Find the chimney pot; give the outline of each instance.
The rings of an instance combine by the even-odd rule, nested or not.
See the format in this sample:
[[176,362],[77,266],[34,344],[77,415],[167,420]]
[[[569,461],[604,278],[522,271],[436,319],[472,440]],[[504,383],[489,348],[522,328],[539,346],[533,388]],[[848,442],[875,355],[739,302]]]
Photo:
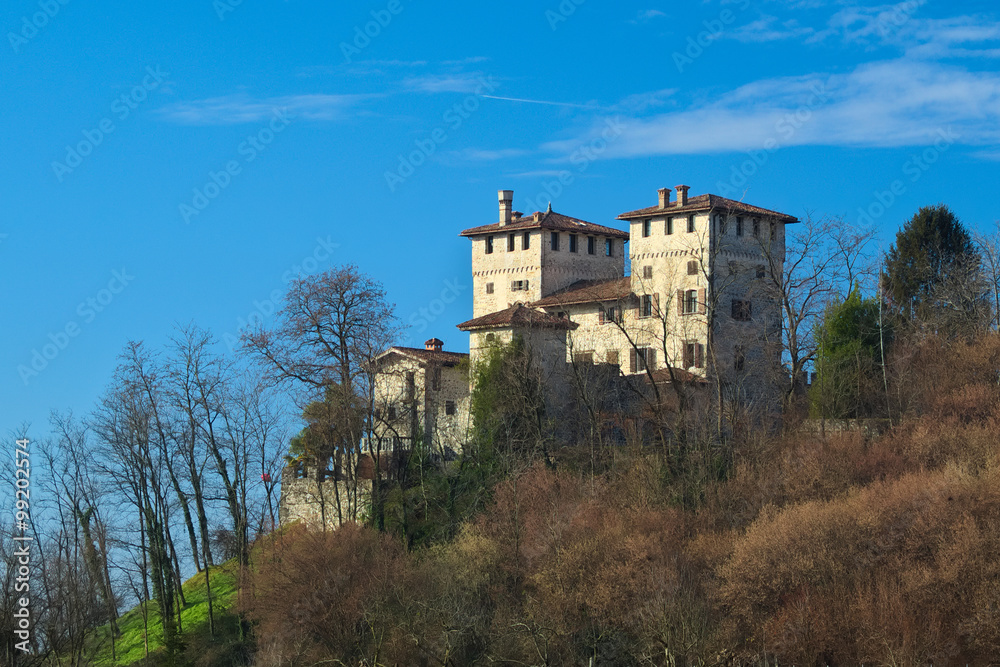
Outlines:
[[671,192],[671,188],[663,188],[658,190],[659,198],[659,206],[661,209],[669,206],[670,202]]
[[678,195],[678,206],[686,206],[688,202],[688,196],[689,186],[683,185],[677,185],[676,188]]
[[436,338],[432,338],[432,339],[425,341],[425,350],[430,351],[440,352],[443,348],[443,341]]
[[512,221],[513,208],[512,204],[513,196],[513,191],[509,190],[498,190],[499,210],[499,223],[501,227]]

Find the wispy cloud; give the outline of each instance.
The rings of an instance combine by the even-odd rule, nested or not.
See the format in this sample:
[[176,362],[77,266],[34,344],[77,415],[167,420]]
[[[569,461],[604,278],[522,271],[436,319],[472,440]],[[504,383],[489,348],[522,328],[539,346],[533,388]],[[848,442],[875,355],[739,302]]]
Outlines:
[[[864,65],[847,74],[809,76],[763,80],[726,92],[708,103],[693,104],[680,111],[647,117],[622,118],[625,129],[622,137],[609,146],[607,157],[683,154],[705,154],[734,151],[760,150],[770,139],[783,146],[799,145],[876,147],[922,145],[932,141],[935,131],[946,129],[960,135],[960,143],[988,147],[1000,145],[1000,129],[994,120],[1000,115],[1000,73],[972,72],[956,67],[918,61],[896,60]],[[598,117],[583,135],[546,144],[543,149],[565,156],[582,143],[600,135],[607,118]]]
[[346,111],[368,96],[360,95],[305,94],[265,98],[255,98],[245,94],[240,94],[174,103],[159,110],[161,116],[171,122],[190,125],[229,125],[258,122],[270,118],[276,110],[284,110],[299,119],[321,121],[330,121],[344,118]]
[[746,43],[761,43],[793,39],[798,39],[809,36],[815,33],[815,29],[800,25],[796,19],[781,21],[776,17],[766,15],[750,23],[725,33],[724,36]]
[[667,15],[662,11],[655,9],[646,9],[638,12],[635,18],[628,20],[630,24],[648,23],[653,20],[666,17]]
[[473,93],[482,88],[483,75],[479,73],[457,73],[453,74],[430,74],[408,78],[402,83],[407,90],[433,94],[440,93]]
[[507,148],[505,149],[480,149],[469,148],[459,151],[452,151],[450,155],[464,161],[496,161],[526,156],[531,152],[524,149]]

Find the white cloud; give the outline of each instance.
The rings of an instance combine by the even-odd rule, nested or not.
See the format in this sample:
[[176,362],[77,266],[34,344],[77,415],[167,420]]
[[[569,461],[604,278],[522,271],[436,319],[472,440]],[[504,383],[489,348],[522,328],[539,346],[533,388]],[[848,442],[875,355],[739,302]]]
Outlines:
[[[606,157],[628,157],[648,155],[699,154],[763,149],[770,142],[782,147],[808,145],[874,147],[921,145],[932,143],[938,130],[956,134],[958,143],[990,147],[1000,143],[1000,129],[994,120],[1000,115],[1000,73],[972,72],[939,64],[896,60],[861,66],[848,74],[822,75],[761,80],[730,91],[709,102],[691,105],[684,110],[647,117],[622,118],[625,128],[621,136],[609,142]],[[565,157],[576,147],[599,137],[606,126],[606,118],[595,118],[590,130],[570,139],[548,143],[542,148]]]
[[345,116],[345,112],[368,96],[358,95],[306,94],[264,98],[254,98],[246,94],[238,94],[172,104],[159,110],[162,116],[172,122],[191,125],[228,125],[257,122],[270,118],[276,110],[283,110],[299,119],[323,121],[337,120]]
[[815,29],[799,25],[797,21],[793,19],[782,22],[776,17],[766,15],[750,23],[728,32],[724,35],[738,41],[750,43],[759,43],[801,38],[809,36],[815,33]]
[[428,93],[473,93],[482,88],[482,75],[478,73],[457,73],[455,74],[431,74],[409,78],[403,81],[404,88],[414,91]]

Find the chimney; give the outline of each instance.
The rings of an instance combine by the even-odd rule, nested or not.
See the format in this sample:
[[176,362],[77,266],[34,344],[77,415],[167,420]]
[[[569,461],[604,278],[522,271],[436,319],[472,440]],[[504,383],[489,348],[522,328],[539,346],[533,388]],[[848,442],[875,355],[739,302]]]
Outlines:
[[535,223],[541,222],[542,219],[544,214],[537,210],[534,214],[534,219],[533,217]]
[[498,191],[499,209],[499,224],[502,226],[512,221],[513,207],[512,208],[513,191],[506,190]]
[[432,339],[425,341],[425,350],[437,352],[441,352],[443,348],[443,341],[436,338],[432,338]]
[[658,190],[659,198],[659,207],[662,209],[668,207],[670,203],[671,192],[671,188],[663,188]]
[[678,206],[686,206],[688,201],[688,196],[689,186],[683,185],[677,185],[676,188],[678,196]]

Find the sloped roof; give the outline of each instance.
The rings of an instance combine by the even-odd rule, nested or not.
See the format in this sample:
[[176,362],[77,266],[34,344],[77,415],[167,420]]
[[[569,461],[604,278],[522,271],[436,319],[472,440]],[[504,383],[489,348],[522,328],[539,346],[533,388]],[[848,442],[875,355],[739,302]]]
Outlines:
[[416,359],[420,361],[439,363],[445,366],[454,366],[469,358],[469,354],[463,353],[429,350],[424,349],[398,346],[394,346],[377,357],[380,362],[394,353]]
[[705,194],[689,198],[685,206],[680,206],[678,201],[671,201],[665,209],[658,206],[648,207],[620,214],[617,218],[621,220],[626,220],[667,213],[701,212],[708,210],[719,210],[736,213],[744,213],[751,215],[776,219],[789,224],[800,222],[797,218],[783,213],[747,204],[742,202],[711,194]]
[[565,318],[561,318],[527,306],[517,303],[504,310],[482,316],[457,325],[460,330],[466,331],[482,329],[515,327],[538,328],[576,329],[578,325]]
[[460,235],[468,237],[489,234],[494,234],[537,229],[547,229],[555,231],[564,231],[595,235],[599,235],[628,240],[629,232],[588,222],[567,216],[551,211],[547,211],[515,219],[501,227],[500,222],[463,230]]
[[589,280],[578,281],[563,289],[530,304],[533,307],[554,307],[564,305],[615,301],[627,298],[632,295],[631,277],[621,277],[608,280]]

